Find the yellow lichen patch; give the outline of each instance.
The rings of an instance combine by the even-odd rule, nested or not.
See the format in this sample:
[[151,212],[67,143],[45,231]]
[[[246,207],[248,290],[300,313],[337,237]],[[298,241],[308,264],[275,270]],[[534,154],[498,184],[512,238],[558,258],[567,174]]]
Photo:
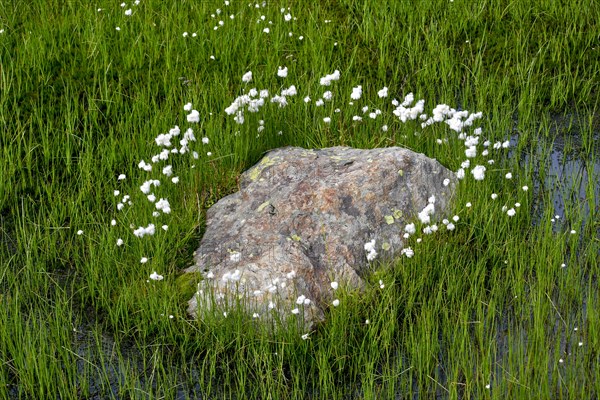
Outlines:
[[302,240],[301,239],[298,235],[294,234],[290,236],[291,239],[298,242]]
[[257,209],[256,211],[259,212],[263,211],[270,203],[270,201],[266,201],[260,205]]
[[314,154],[314,151],[310,150],[305,150],[302,152],[302,156],[306,157],[311,156],[315,155]]
[[393,224],[394,222],[394,217],[391,215],[387,215],[384,217],[387,224],[390,225],[388,224]]
[[260,176],[262,172],[266,167],[274,165],[279,158],[279,157],[276,156],[271,158],[272,157],[265,156],[258,165],[257,165],[249,172],[249,176],[252,181],[255,181]]
[[384,242],[382,245],[382,249],[385,251],[388,251],[389,250],[391,246],[388,242]]

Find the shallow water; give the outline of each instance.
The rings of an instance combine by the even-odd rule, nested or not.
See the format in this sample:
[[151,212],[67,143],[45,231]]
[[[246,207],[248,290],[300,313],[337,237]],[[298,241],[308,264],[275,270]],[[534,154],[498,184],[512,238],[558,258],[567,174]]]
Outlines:
[[[584,122],[575,115],[554,115],[552,121],[549,138],[540,140],[533,151],[522,155],[520,164],[522,169],[533,168],[534,194],[534,202],[532,211],[534,218],[534,223],[539,223],[544,217],[555,218],[554,230],[558,231],[569,226],[580,231],[589,220],[591,213],[600,211],[600,127],[596,126],[593,135],[595,157],[582,155],[584,144],[582,143],[583,129],[589,129],[582,126]],[[570,210],[573,206],[583,210],[581,221],[573,221]],[[553,212],[549,216],[545,215],[547,203],[544,194],[550,195]],[[517,133],[512,138],[511,142],[516,143],[520,137]],[[549,152],[545,157],[544,152]]]

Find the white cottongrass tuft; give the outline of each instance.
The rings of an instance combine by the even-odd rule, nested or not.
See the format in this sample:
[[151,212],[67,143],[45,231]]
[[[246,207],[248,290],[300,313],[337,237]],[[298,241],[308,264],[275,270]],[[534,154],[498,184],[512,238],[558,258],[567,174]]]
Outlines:
[[291,85],[289,88],[285,89],[282,90],[281,94],[283,97],[290,96],[294,96],[297,94],[297,90],[295,86],[296,85]]
[[364,249],[367,253],[367,260],[370,261],[374,260],[377,256],[377,253],[375,249],[375,239],[373,239],[369,242],[365,243],[364,248]]
[[187,115],[187,121],[191,123],[198,123],[199,121],[199,112],[196,110],[192,110],[190,114]]
[[164,279],[165,278],[161,275],[159,275],[156,271],[152,271],[154,272],[150,275],[150,279],[156,281],[160,281]]
[[362,87],[361,85],[357,85],[359,86],[353,88],[352,91],[351,95],[351,99],[356,100],[360,99],[362,95]]
[[163,166],[162,173],[168,177],[172,175],[173,173],[172,169],[172,165],[168,165],[164,167]]
[[484,179],[485,175],[486,167],[484,166],[478,165],[474,167],[471,172],[473,175],[475,180],[476,180],[480,181]]
[[396,108],[393,112],[403,123],[409,120],[414,120],[418,118],[418,116],[422,114],[424,110],[424,100],[419,100],[414,107],[411,108],[407,107],[414,101],[414,95],[410,92],[405,98],[404,102],[396,107]]
[[334,73],[326,75],[325,77],[320,78],[320,84],[323,86],[330,86],[332,81],[336,81],[340,79],[340,74],[339,70],[335,70]]
[[477,153],[477,151],[476,146],[469,146],[465,151],[465,153],[466,157],[471,158],[472,158],[476,157]]
[[340,303],[339,299],[334,299],[332,303],[332,304],[334,307],[338,307]]
[[430,202],[422,211],[418,213],[418,217],[422,224],[428,224],[432,221],[431,220],[430,216],[435,213],[435,208],[434,204]]
[[155,231],[155,226],[154,224],[150,224],[146,227],[140,227],[134,230],[134,235],[141,238],[145,236],[146,235],[154,235]]
[[279,77],[283,77],[283,78],[287,77],[288,73],[288,68],[286,67],[280,67],[282,66],[278,67],[277,76]]
[[223,275],[222,278],[223,281],[226,282],[230,281],[235,282],[240,280],[242,274],[240,273],[242,272],[236,269],[234,272],[228,272]]
[[273,103],[277,103],[281,109],[282,108],[284,107],[288,104],[286,96],[282,96],[276,95],[271,98],[271,102]]
[[247,71],[242,77],[242,81],[245,83],[247,83],[251,81],[252,79],[252,71]]
[[411,247],[408,247],[401,250],[401,254],[405,255],[408,258],[412,258],[414,256],[414,252]]
[[172,145],[171,142],[172,135],[170,134],[159,134],[155,139],[155,141],[158,146],[169,147]]
[[138,168],[141,169],[142,169],[148,172],[152,170],[152,166],[151,164],[147,164],[144,160],[141,160],[138,164]]
[[388,96],[388,89],[389,88],[385,87],[380,90],[379,89],[378,93],[377,93],[380,98],[383,98]]
[[170,205],[168,201],[168,200],[162,198],[157,202],[156,203],[156,208],[166,214],[169,214],[171,211]]
[[332,281],[331,284],[330,284],[333,290],[337,290],[338,286],[338,282],[334,281]]

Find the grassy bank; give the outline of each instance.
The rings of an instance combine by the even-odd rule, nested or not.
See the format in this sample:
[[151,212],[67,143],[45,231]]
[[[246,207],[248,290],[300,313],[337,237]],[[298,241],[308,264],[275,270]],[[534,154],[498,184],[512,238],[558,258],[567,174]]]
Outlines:
[[[599,394],[600,333],[598,187],[600,47],[600,8],[595,1],[479,1],[389,2],[329,1],[264,3],[142,0],[138,3],[29,0],[0,2],[0,398],[436,398],[597,398]],[[189,319],[178,276],[189,264],[203,234],[206,209],[237,188],[236,177],[271,149],[286,145],[317,147],[344,145],[359,147],[403,146],[434,157],[455,172],[465,160],[465,144],[446,123],[422,127],[420,119],[402,122],[393,112],[410,92],[425,102],[425,114],[439,104],[483,114],[466,132],[482,127],[481,141],[459,187],[452,215],[458,215],[454,231],[443,226],[433,235],[416,234],[408,240],[416,255],[393,262],[375,262],[370,288],[361,295],[340,291],[340,306],[329,310],[326,323],[309,333],[293,326],[272,337],[250,318],[235,314],[198,322]],[[162,151],[154,139],[177,126],[182,129],[171,146],[180,149],[185,130],[192,128],[196,139],[146,171],[138,167]],[[268,89],[267,103],[256,113],[245,112],[243,125],[224,112],[240,94]],[[139,188],[148,179],[161,179],[150,192],[169,201],[171,212],[160,211]],[[297,90],[284,108],[269,100],[293,84]],[[552,162],[581,166],[553,177]],[[156,233],[140,238],[132,231],[155,223]],[[485,179],[477,182],[470,171],[476,165],[486,165]],[[337,70],[341,77],[324,87],[320,79]],[[198,122],[189,122],[187,104],[198,111]],[[354,101],[350,95],[361,84],[362,96]],[[490,140],[489,155],[483,155],[483,140]],[[509,141],[510,147],[494,149],[493,144]],[[328,90],[332,100],[316,104]],[[165,278],[159,281],[149,278],[154,271]],[[278,76],[279,67],[287,67],[287,76]],[[171,164],[173,176],[162,173]],[[241,80],[251,70],[252,81]],[[387,86],[387,98],[377,93]]]

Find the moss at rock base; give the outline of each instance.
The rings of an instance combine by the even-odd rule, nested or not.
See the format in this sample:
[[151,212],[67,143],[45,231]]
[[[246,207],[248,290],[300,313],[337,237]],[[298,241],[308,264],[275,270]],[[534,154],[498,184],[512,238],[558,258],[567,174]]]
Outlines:
[[175,279],[176,289],[178,293],[178,297],[181,302],[186,302],[190,300],[195,294],[197,290],[198,283],[203,280],[202,274],[199,272],[191,272],[187,273],[184,273]]

